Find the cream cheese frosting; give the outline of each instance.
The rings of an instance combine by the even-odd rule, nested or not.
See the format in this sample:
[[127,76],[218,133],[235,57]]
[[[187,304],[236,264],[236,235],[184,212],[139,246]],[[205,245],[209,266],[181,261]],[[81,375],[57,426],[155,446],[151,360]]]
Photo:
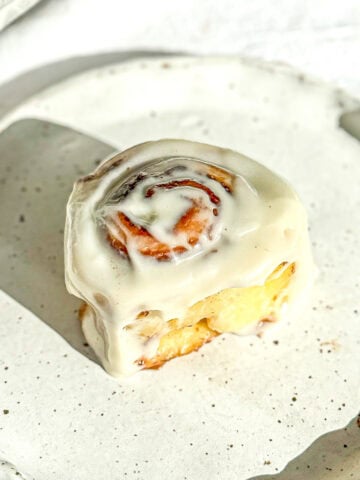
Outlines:
[[65,233],[65,269],[66,285],[69,292],[83,299],[89,306],[83,321],[83,329],[86,337],[108,372],[116,376],[128,375],[139,369],[135,359],[155,353],[159,342],[159,335],[146,343],[131,326],[141,311],[149,312],[159,324],[159,331],[166,332],[167,320],[183,317],[189,306],[224,289],[262,285],[270,274],[284,261],[296,263],[296,272],[288,291],[288,306],[294,305],[311,281],[313,269],[308,237],[306,213],[297,196],[288,183],[259,163],[231,150],[184,140],[161,140],[136,146],[104,162],[90,175],[76,182],[68,203]]

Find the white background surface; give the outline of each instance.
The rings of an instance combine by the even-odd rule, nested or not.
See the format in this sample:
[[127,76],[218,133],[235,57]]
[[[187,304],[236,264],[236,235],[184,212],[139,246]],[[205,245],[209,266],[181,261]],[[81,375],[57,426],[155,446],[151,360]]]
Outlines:
[[283,0],[253,0],[249,2],[238,0],[171,0],[134,0],[127,2],[120,0],[44,0],[41,4],[0,34],[0,85],[33,68],[70,57],[118,51],[139,50],[155,50],[192,52],[204,54],[237,54],[287,62],[306,72],[341,85],[360,97],[360,2],[356,0]]
[[360,95],[360,1],[354,0],[254,0],[250,2],[229,0],[151,0],[105,0],[45,0],[0,34],[0,84],[23,72],[44,64],[73,56],[133,49],[195,52],[200,53],[237,54],[287,62],[307,72],[336,83],[347,88],[353,93]]
[[[199,354],[172,361],[157,372],[144,372],[127,384],[118,384],[37,319],[22,311],[17,315],[9,299],[1,306],[3,339],[0,360],[7,383],[0,398],[0,446],[4,457],[38,480],[98,480],[105,470],[109,478],[156,479],[195,480],[210,477],[222,480],[238,480],[280,469],[324,432],[342,427],[358,413],[360,361],[356,286],[360,259],[357,255],[359,239],[356,230],[358,212],[349,208],[359,189],[359,143],[337,127],[340,112],[358,107],[358,103],[327,87],[307,82],[300,76],[284,72],[288,69],[249,62],[181,58],[169,60],[149,60],[145,69],[144,60],[100,69],[69,80],[34,98],[16,112],[26,118],[45,117],[97,134],[120,147],[161,136],[196,139],[240,149],[285,176],[297,189],[309,213],[315,258],[320,272],[312,303],[315,309],[286,328],[272,331],[279,343],[274,344],[270,335],[263,340],[230,336],[211,343]],[[67,340],[76,323],[70,295],[59,296],[64,291],[61,252],[65,204],[74,177],[89,170],[94,161],[79,152],[79,141],[61,136],[54,140],[48,129],[3,134],[2,143],[0,177],[9,179],[0,191],[3,225],[8,227],[2,236],[4,280],[9,279],[23,297],[24,289],[42,318],[60,331]],[[323,447],[314,462],[305,459],[299,474],[312,465],[311,480],[329,480],[328,467],[334,471],[333,480],[350,480],[354,469],[345,476],[343,455],[333,463],[329,453],[346,443],[355,454],[358,443],[347,438],[326,451]],[[45,315],[45,310],[59,312],[57,328],[54,314]],[[33,272],[45,279],[40,286]],[[7,320],[22,317],[22,324]],[[1,408],[9,409],[9,415],[1,415]],[[284,473],[284,480],[296,480]],[[65,305],[70,315],[63,316]],[[360,459],[354,455],[353,466]],[[26,222],[17,221],[23,214]]]

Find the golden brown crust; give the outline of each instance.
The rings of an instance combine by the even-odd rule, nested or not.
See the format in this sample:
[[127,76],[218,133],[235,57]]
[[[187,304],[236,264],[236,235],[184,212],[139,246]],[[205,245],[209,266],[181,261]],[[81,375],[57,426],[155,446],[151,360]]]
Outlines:
[[[166,322],[166,332],[160,338],[156,354],[150,358],[143,356],[134,362],[143,369],[158,368],[166,362],[174,358],[185,355],[197,350],[217,336],[225,332],[239,332],[245,327],[258,324],[259,328],[266,323],[277,321],[280,307],[287,299],[287,288],[296,269],[295,263],[282,262],[269,276],[264,285],[251,287],[226,289],[202,300],[190,307],[183,319],[173,319]],[[145,343],[163,331],[164,323],[155,317],[155,321],[152,321],[152,312],[145,310],[138,313],[135,323],[125,328],[134,328]],[[82,322],[88,312],[89,306],[84,302],[79,310],[79,318]]]
[[136,362],[138,365],[145,369],[152,368],[158,368],[170,359],[188,354],[197,350],[206,343],[210,342],[214,338],[220,334],[208,327],[207,319],[202,319],[194,325],[188,326],[173,330],[164,335],[160,340],[156,355],[150,358],[142,357]]
[[78,311],[78,317],[81,323],[82,322],[83,322],[85,316],[87,312],[90,307],[89,306],[86,302],[82,302],[82,303]]
[[[198,302],[189,308],[183,320],[175,319],[166,322],[170,331],[160,338],[160,342],[155,356],[151,358],[143,357],[137,361],[144,368],[157,368],[170,359],[196,351],[204,344],[210,341],[221,333],[230,332],[239,333],[243,327],[258,323],[259,330],[263,324],[277,321],[280,307],[287,299],[286,294],[291,278],[295,271],[295,264],[289,264],[283,261],[268,278],[264,285],[244,288],[227,289]],[[149,328],[143,330],[149,335]]]

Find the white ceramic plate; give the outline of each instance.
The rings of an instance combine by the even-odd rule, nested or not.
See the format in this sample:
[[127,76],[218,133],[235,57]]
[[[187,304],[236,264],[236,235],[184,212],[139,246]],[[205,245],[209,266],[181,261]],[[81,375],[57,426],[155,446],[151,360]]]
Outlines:
[[0,31],[19,17],[23,15],[41,0],[0,0]]
[[[358,297],[359,247],[359,218],[360,144],[338,127],[339,116],[345,111],[358,108],[360,103],[340,91],[307,79],[287,67],[229,58],[221,59],[162,59],[140,60],[98,69],[70,79],[36,96],[3,119],[0,129],[4,129],[16,120],[29,117],[51,120],[77,129],[121,149],[142,141],[164,137],[180,137],[234,148],[260,161],[284,176],[295,186],[308,210],[315,257],[320,272],[311,307],[295,324],[283,326],[263,338],[220,337],[197,353],[171,362],[158,371],[142,373],[124,385],[119,385],[97,365],[78,353],[39,320],[24,311],[17,315],[18,307],[6,296],[2,296],[4,319],[20,318],[11,327],[3,320],[3,359],[13,396],[7,388],[2,400],[16,415],[0,416],[0,452],[38,480],[118,478],[146,479],[153,478],[196,479],[200,478],[245,479],[251,476],[279,471],[321,434],[342,427],[356,415],[360,399],[359,384],[360,370]],[[56,161],[56,150],[48,162],[54,162],[54,175],[61,175],[62,168]],[[60,202],[51,215],[63,215],[64,204]],[[323,474],[329,473],[322,458],[318,463]],[[40,277],[28,287],[36,290]],[[22,399],[19,407],[14,401],[20,394]],[[76,144],[66,146],[74,154]],[[35,158],[29,169],[38,168]]]

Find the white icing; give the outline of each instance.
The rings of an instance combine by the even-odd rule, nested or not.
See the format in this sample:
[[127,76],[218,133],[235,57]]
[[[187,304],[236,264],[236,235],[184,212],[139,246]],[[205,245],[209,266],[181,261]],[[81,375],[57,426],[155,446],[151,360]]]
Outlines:
[[[261,285],[272,271],[283,261],[296,262],[296,271],[289,290],[289,303],[294,302],[307,287],[313,271],[308,239],[306,214],[297,196],[285,181],[258,163],[234,151],[203,144],[181,140],[163,140],[139,145],[105,162],[96,169],[93,175],[76,183],[68,203],[65,240],[66,284],[69,291],[83,299],[92,307],[85,316],[83,327],[86,337],[109,372],[117,376],[131,373],[140,368],[135,361],[142,356],[155,354],[159,338],[145,344],[134,330],[123,328],[132,324],[141,310],[156,311],[155,315],[162,331],[166,332],[166,321],[183,317],[187,308],[203,298],[227,288]],[[185,252],[171,252],[170,258],[161,261],[141,253],[135,237],[128,236],[126,242],[128,257],[111,247],[106,236],[108,232],[121,241],[121,235],[116,224],[119,210],[135,224],[144,228],[158,240],[172,248],[183,247]],[[202,205],[198,220],[205,222],[208,227],[203,229],[196,244],[190,245],[186,233],[174,232],[174,226],[192,205]],[[232,193],[228,192],[220,182],[207,176],[207,165],[216,166],[234,175]],[[182,184],[176,188],[159,187],[175,180],[181,182],[190,179],[210,189],[219,201],[216,205],[213,198],[202,189]],[[153,187],[153,193],[146,198],[146,193]],[[123,189],[132,184],[128,193]]]

